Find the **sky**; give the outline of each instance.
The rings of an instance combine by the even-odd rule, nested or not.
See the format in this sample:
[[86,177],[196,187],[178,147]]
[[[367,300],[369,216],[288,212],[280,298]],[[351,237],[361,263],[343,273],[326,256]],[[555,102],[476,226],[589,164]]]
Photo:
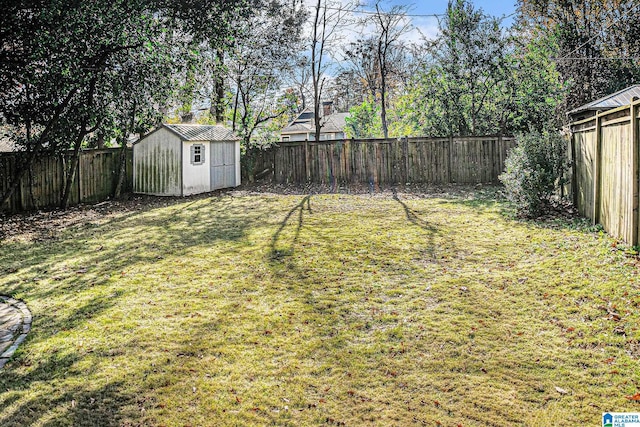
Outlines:
[[[406,0],[387,0],[382,3],[383,10],[388,10],[395,5],[408,6],[410,15],[441,15],[446,11],[448,0],[418,0],[414,1]],[[483,10],[486,14],[498,17],[506,17],[516,12],[516,0],[471,0],[475,7]],[[417,41],[421,34],[429,38],[433,38],[437,35],[438,29],[438,18],[434,16],[412,16],[411,19],[414,26],[419,30],[410,35],[409,38]],[[503,22],[503,26],[510,26],[514,20],[514,16],[506,18]],[[363,9],[373,9],[374,0],[367,0],[363,2],[372,6],[364,6]]]
[[[448,2],[447,0],[428,0],[411,2],[411,1],[390,0],[385,4],[394,5],[412,5],[412,13],[419,14],[442,14],[446,9]],[[472,3],[478,8],[482,9],[487,13],[495,16],[508,15],[516,11],[515,1],[508,0],[504,1],[481,0],[473,0]]]

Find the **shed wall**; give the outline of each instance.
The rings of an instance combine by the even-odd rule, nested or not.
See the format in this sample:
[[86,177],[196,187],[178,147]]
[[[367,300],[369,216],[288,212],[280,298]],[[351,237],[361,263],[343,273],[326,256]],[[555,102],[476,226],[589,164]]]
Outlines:
[[176,196],[182,195],[181,148],[181,142],[178,136],[164,128],[160,128],[137,143],[133,146],[134,154],[134,192],[153,195]]
[[[183,170],[182,174],[183,178],[183,195],[191,195],[211,191],[210,182],[210,163],[213,157],[210,149],[210,145],[208,141],[186,141],[182,143],[183,145],[182,166]],[[204,163],[200,164],[192,164],[191,159],[191,147],[195,145],[202,145],[204,150]]]
[[238,140],[236,141],[235,142],[235,177],[236,179],[234,187],[240,186],[241,184],[241,150],[240,141]]

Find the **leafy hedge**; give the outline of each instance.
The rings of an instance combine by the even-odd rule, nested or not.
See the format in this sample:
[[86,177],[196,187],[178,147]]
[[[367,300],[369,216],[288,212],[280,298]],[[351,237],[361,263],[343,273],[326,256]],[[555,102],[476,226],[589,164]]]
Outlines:
[[508,199],[513,202],[519,215],[533,218],[544,214],[547,206],[556,193],[558,188],[564,183],[564,174],[568,166],[568,160],[566,154],[568,140],[557,131],[553,130],[543,130],[542,132],[534,131],[516,137],[517,145],[509,153],[505,162],[505,172],[498,177],[505,187]]

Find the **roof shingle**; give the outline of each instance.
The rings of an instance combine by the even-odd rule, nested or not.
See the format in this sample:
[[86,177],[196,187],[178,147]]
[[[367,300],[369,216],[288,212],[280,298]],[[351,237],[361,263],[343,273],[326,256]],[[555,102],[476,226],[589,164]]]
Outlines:
[[[305,110],[288,126],[282,129],[280,133],[303,133],[316,131],[315,130],[314,116],[313,111]],[[329,133],[344,132],[346,125],[346,119],[349,115],[349,113],[335,113],[321,117],[321,133]]]
[[165,124],[164,126],[180,136],[184,141],[230,141],[239,139],[232,133],[234,132],[221,126],[209,125],[174,124]]

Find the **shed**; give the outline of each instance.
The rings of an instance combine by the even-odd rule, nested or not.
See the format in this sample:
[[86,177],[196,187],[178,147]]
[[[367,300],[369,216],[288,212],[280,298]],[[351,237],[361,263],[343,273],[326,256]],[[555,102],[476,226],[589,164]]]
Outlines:
[[595,116],[598,111],[605,111],[631,104],[635,100],[640,98],[640,85],[636,84],[614,93],[608,95],[579,107],[567,113],[571,121],[575,122]]
[[135,193],[166,196],[183,196],[207,192],[223,188],[235,187],[241,184],[240,165],[240,140],[229,130],[221,126],[180,124],[176,125],[165,124],[133,144],[133,184]]

